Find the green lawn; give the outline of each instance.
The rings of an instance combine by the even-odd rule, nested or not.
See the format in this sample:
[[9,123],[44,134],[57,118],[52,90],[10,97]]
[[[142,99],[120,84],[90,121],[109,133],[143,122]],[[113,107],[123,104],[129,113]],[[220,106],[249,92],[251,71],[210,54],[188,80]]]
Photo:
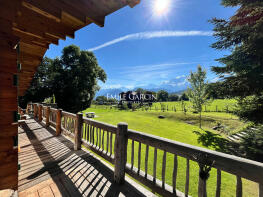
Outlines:
[[[190,112],[184,113],[179,111],[175,112],[164,112],[152,110],[153,111],[122,111],[104,106],[92,106],[92,107],[82,112],[95,112],[97,117],[94,119],[97,120],[115,125],[120,122],[127,122],[129,128],[135,130],[159,136],[181,142],[205,148],[214,149],[218,148],[214,143],[209,145],[207,147],[198,142],[199,135],[197,135],[194,131],[204,134],[204,130],[216,135],[218,133],[211,129],[216,123],[218,121],[225,125],[233,132],[243,127],[245,124],[241,122],[233,115],[225,113],[210,112],[204,113],[203,124],[203,130],[199,129],[198,124],[198,115]],[[222,173],[222,196],[228,197],[235,196],[235,189],[236,177],[227,173]],[[190,196],[197,196],[198,182],[198,176],[199,166],[194,162],[190,162]],[[177,188],[184,193],[185,181],[186,159],[179,157],[178,162],[178,169]],[[257,196],[257,184],[244,180],[243,183],[243,196]],[[215,196],[216,184],[216,170],[214,169],[210,172],[210,177],[207,184],[208,196]],[[172,186],[173,154],[167,154],[166,182]],[[162,157],[163,151],[158,150],[157,172],[157,176],[161,181]],[[149,165],[148,170],[149,174],[152,174],[153,168],[153,148],[150,148],[149,155]],[[142,145],[142,150],[141,169],[144,170],[144,165],[145,145]],[[131,163],[131,141],[128,142],[128,162]],[[135,146],[135,166],[137,166],[138,158],[137,160],[138,144],[136,141]],[[215,137],[219,141],[226,136],[223,134]],[[157,115],[164,115],[166,119],[159,119]],[[217,103],[223,103],[220,101],[213,101]]]
[[[207,104],[203,106],[203,111],[214,112],[222,112],[233,111],[234,107],[237,102],[235,99],[215,99],[217,100],[212,100],[207,103]],[[163,103],[158,102],[154,103],[151,109],[152,110],[160,110],[161,108],[161,103],[167,111],[168,108],[168,111],[174,111],[175,108],[178,111],[183,111],[182,102],[180,101],[176,101],[178,102],[161,102]],[[193,111],[191,104],[189,101],[184,101],[184,105],[186,106],[187,111]]]

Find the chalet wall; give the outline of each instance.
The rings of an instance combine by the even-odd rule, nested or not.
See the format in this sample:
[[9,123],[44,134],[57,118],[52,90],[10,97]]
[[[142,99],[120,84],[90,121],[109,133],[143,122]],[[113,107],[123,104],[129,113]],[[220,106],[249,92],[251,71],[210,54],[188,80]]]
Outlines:
[[0,189],[12,188],[16,190],[18,182],[18,158],[17,147],[14,146],[14,137],[18,135],[17,131],[18,131],[17,121],[15,120],[15,116],[17,109],[17,87],[14,81],[15,78],[14,75],[17,75],[17,52],[14,48],[17,43],[17,39],[11,38],[6,36],[0,35]]

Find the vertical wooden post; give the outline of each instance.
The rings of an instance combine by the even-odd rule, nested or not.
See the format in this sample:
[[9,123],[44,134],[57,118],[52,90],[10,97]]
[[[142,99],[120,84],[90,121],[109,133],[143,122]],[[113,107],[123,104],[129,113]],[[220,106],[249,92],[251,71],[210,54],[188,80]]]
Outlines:
[[81,113],[77,113],[76,116],[76,125],[75,129],[74,142],[74,150],[80,150],[81,148],[81,137],[83,122],[83,114]]
[[206,186],[206,180],[201,178],[199,175],[198,193],[198,197],[207,197]]
[[26,114],[29,114],[29,104],[27,104],[26,110]]
[[56,120],[56,136],[60,135],[61,133],[61,119],[62,109],[57,109]]
[[41,123],[42,119],[42,111],[43,107],[40,103],[38,106],[38,119]]
[[48,127],[50,124],[50,119],[49,121],[50,115],[50,106],[47,106],[46,111],[46,126]]
[[114,163],[115,167],[114,174],[114,180],[115,182],[120,184],[124,182],[125,178],[125,168],[127,160],[127,144],[128,140],[127,136],[128,124],[126,123],[119,123],[117,128],[115,144],[114,152],[115,154],[115,159]]
[[34,118],[38,117],[37,116],[37,104],[33,104],[34,112]]

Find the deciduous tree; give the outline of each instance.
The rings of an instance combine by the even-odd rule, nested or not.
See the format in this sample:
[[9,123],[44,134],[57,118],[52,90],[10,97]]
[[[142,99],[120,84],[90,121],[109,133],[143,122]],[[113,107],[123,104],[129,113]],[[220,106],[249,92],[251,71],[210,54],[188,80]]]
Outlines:
[[[102,68],[98,64],[97,60],[95,56],[92,52],[80,50],[80,48],[74,45],[70,45],[63,49],[61,58],[52,59],[45,58],[36,74],[31,87],[25,96],[25,97],[30,98],[35,89],[40,92],[48,88],[48,93],[43,94],[47,97],[54,94],[59,108],[74,113],[76,113],[90,106],[91,102],[99,88],[98,84],[98,80],[105,82],[106,80],[106,74]],[[40,97],[36,101],[40,102],[44,100],[44,98]]]
[[202,114],[201,116],[202,111],[202,107],[207,101],[208,94],[207,93],[207,89],[208,83],[204,80],[206,80],[206,72],[204,69],[203,71],[200,65],[199,65],[197,69],[197,72],[191,72],[191,73],[188,80],[190,82],[191,88],[188,88],[187,93],[191,103],[192,103],[194,110],[196,110],[199,114],[199,125],[201,129],[201,122]]

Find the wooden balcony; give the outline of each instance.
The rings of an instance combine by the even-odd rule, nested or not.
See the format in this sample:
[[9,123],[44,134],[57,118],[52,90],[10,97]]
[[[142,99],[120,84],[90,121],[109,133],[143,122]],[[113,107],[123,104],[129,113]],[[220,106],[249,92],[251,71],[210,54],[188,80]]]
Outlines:
[[[19,173],[19,191],[21,195],[25,192],[40,192],[40,188],[50,191],[71,196],[80,195],[94,196],[119,196],[120,193],[125,196],[129,196],[133,190],[132,196],[153,196],[156,194],[163,196],[189,196],[189,183],[190,161],[199,165],[199,173],[196,173],[199,180],[198,184],[190,186],[198,188],[198,193],[192,196],[207,197],[207,183],[210,169],[216,169],[217,173],[215,187],[215,196],[220,197],[222,188],[221,178],[221,174],[226,172],[231,174],[236,177],[236,187],[233,191],[237,197],[242,197],[244,189],[243,180],[246,179],[255,182],[258,186],[258,196],[263,197],[263,164],[258,162],[178,142],[128,129],[126,123],[120,123],[116,126],[85,118],[80,114],[73,114],[61,110],[43,106],[39,104],[32,104],[27,107],[26,111],[31,114],[34,119],[29,119],[20,131],[19,136],[22,149],[18,156],[22,167]],[[186,168],[185,175],[185,187],[184,191],[177,191],[178,157],[185,159]],[[167,173],[166,166],[167,154],[173,154],[173,160],[172,185],[169,185],[166,180]],[[149,173],[149,148],[153,148],[154,152],[153,163],[153,173]],[[127,147],[128,141],[131,142],[131,162],[127,163]],[[158,179],[157,172],[157,159],[161,162],[162,169],[161,180]],[[129,178],[130,177],[135,178],[138,182],[151,190],[151,192],[143,188]],[[113,168],[97,157],[98,156],[111,163]],[[157,157],[157,151],[161,151],[163,155],[161,159]],[[145,155],[142,155],[142,144],[146,147]],[[138,143],[138,149],[133,148],[135,143]],[[135,165],[135,157],[137,157],[137,162]],[[144,166],[141,164],[144,159]],[[37,183],[41,183],[41,188]],[[74,143],[69,140],[70,138]]]
[[82,196],[156,196],[145,189],[134,181],[129,178],[125,179],[124,183],[120,185],[114,182],[114,171],[111,166],[97,157],[92,153],[84,149],[74,151],[74,144],[69,139],[62,135],[56,136],[56,132],[51,128],[46,128],[45,124],[38,122],[32,118],[28,118],[19,128],[19,143],[21,147],[21,151],[19,153],[19,162],[20,166],[18,187],[19,197],[38,196],[42,197],[65,196],[73,197]]

